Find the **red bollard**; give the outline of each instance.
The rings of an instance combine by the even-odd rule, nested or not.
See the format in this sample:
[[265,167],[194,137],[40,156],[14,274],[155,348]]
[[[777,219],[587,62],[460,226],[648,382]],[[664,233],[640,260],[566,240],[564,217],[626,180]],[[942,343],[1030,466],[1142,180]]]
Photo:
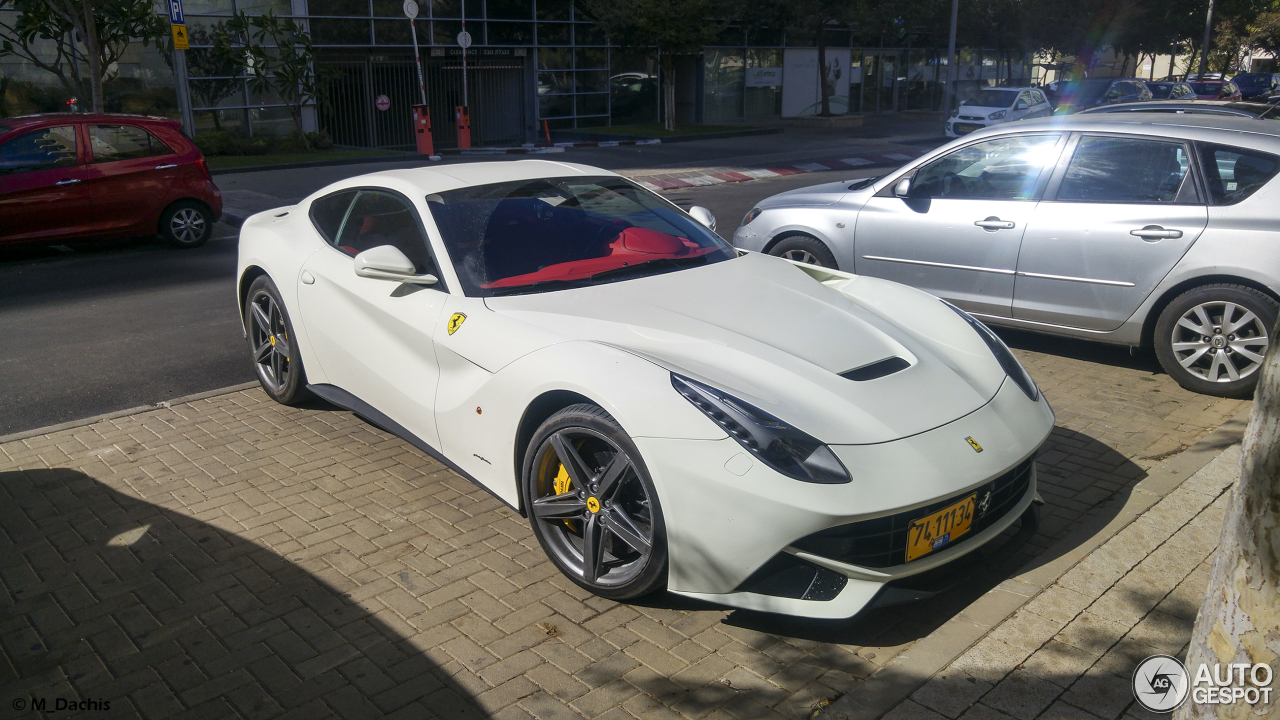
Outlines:
[[431,131],[429,108],[425,105],[415,104],[412,108],[417,151],[421,154],[430,156],[435,154],[434,150],[433,137]]
[[468,107],[464,106],[458,106],[455,108],[458,148],[465,149],[471,148],[471,139],[469,113]]

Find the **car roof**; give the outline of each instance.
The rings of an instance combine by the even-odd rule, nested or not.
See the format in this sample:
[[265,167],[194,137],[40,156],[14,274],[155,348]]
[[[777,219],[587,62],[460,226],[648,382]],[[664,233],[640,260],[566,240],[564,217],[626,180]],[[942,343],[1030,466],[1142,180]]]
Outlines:
[[1235,111],[1241,114],[1247,114],[1255,117],[1274,107],[1267,103],[1239,101],[1180,99],[1178,100],[1163,100],[1102,106],[1085,110],[1080,114],[1096,114],[1153,111],[1176,109],[1194,110],[1198,109]]
[[176,120],[166,117],[137,115],[117,113],[44,113],[0,118],[0,125],[15,129],[19,129],[46,124],[54,124],[70,122],[115,122],[148,123],[162,122],[166,123],[177,124]]
[[1060,130],[1072,132],[1109,132],[1148,135],[1240,146],[1280,154],[1280,128],[1271,128],[1279,123],[1265,123],[1248,117],[1195,114],[1153,114],[1136,113],[1087,113],[1028,120],[991,126],[965,136],[972,138],[1038,130]]
[[325,187],[310,196],[307,201],[347,188],[381,186],[419,197],[461,188],[509,181],[530,180],[553,177],[618,176],[613,172],[586,165],[536,159],[489,162],[390,170],[348,178]]

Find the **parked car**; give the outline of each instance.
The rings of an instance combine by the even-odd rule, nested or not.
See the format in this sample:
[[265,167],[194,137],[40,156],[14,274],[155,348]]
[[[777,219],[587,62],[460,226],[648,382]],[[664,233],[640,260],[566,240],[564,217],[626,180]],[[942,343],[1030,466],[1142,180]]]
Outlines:
[[1280,231],[1275,220],[1280,201],[1280,131],[1254,119],[1233,117],[1091,113],[989,128],[944,146],[856,191],[847,183],[830,183],[772,196],[751,209],[733,238],[736,246],[909,284],[940,296],[992,324],[1132,346],[1153,345],[1162,367],[1185,388],[1208,394],[1237,397],[1251,393],[1280,308]]
[[1055,114],[1069,114],[1099,105],[1146,101],[1152,99],[1152,94],[1144,80],[1133,78],[1089,78],[1062,86],[1057,95],[1055,109]]
[[160,234],[176,246],[190,248],[206,243],[222,210],[221,196],[209,173],[203,156],[174,120],[130,115],[51,114],[0,118],[0,244]]
[[1148,89],[1151,91],[1153,100],[1177,100],[1183,98],[1192,97],[1196,94],[1186,83],[1182,82],[1149,81],[1145,83]]
[[1239,101],[1243,99],[1240,90],[1233,82],[1224,80],[1197,80],[1189,80],[1188,84],[1195,93],[1196,99],[1211,100]]
[[1005,88],[984,88],[964,100],[952,113],[945,126],[945,132],[948,137],[957,137],[988,126],[1030,118],[1052,116],[1052,107],[1044,94],[1039,88],[1023,87]]
[[1085,110],[1083,114],[1109,113],[1151,113],[1192,114],[1243,117],[1257,119],[1280,119],[1280,109],[1277,105],[1252,102],[1235,102],[1187,99],[1179,101],[1155,101],[1109,106],[1101,106]]
[[1243,100],[1262,100],[1280,93],[1280,74],[1268,73],[1240,73],[1230,79],[1239,89]]
[[557,568],[579,586],[604,597],[626,600],[664,587],[677,594],[737,607],[809,617],[846,618],[861,610],[888,582],[951,562],[990,541],[1035,508],[1035,453],[1053,427],[1053,414],[1033,382],[1003,343],[973,318],[927,294],[904,286],[737,251],[711,231],[715,219],[702,207],[686,212],[625,178],[593,167],[537,160],[389,171],[342,180],[293,205],[250,217],[240,233],[238,298],[254,369],[267,395],[287,405],[313,392],[401,436],[528,517],[536,537]]

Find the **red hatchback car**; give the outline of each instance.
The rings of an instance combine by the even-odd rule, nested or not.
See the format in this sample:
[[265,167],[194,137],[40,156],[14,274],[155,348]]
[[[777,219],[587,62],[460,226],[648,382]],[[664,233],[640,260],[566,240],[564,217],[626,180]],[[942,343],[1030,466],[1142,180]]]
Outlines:
[[203,156],[172,119],[129,115],[53,114],[0,118],[0,244],[160,234],[178,247],[196,247],[208,240],[222,211],[222,198],[210,175]]
[[1237,85],[1233,82],[1221,80],[1191,80],[1186,82],[1192,89],[1195,94],[1195,99],[1208,100],[1238,101],[1243,98]]

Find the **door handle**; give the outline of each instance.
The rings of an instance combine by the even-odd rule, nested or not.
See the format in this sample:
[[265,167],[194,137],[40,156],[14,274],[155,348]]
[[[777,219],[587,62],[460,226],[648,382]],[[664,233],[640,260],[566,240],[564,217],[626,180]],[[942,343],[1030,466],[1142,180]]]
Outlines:
[[78,179],[65,179],[55,183],[55,186],[59,186],[68,185],[78,183],[81,181]]
[[1158,225],[1149,225],[1139,229],[1130,230],[1131,235],[1143,238],[1145,240],[1156,240],[1168,238],[1179,238],[1183,236],[1182,230],[1168,230]]
[[165,165],[156,166],[155,170],[160,170],[174,168],[178,166],[175,164],[163,164]]
[[994,215],[983,220],[975,221],[974,225],[989,231],[993,231],[1001,229],[1015,229],[1015,223],[1011,221],[1004,221]]

